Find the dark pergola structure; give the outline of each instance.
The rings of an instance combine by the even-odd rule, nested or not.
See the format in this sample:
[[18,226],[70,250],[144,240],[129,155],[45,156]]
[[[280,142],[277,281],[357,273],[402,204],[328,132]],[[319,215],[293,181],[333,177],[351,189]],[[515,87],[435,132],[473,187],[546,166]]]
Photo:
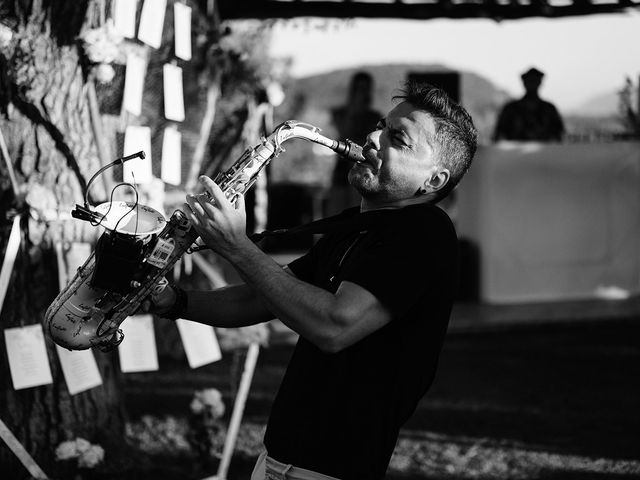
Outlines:
[[219,12],[222,19],[285,19],[297,17],[364,18],[397,18],[422,20],[438,18],[489,18],[497,21],[535,17],[552,18],[611,13],[621,13],[628,9],[640,9],[640,0],[239,0],[217,0]]

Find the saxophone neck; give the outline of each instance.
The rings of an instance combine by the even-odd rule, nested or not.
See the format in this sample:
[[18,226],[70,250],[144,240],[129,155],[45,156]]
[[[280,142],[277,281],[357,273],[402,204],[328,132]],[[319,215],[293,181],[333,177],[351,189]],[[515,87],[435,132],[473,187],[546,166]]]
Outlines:
[[329,148],[333,148],[336,141],[324,136],[320,134],[321,129],[310,124],[294,120],[287,120],[274,129],[274,135],[278,144],[294,138],[300,138],[323,145]]
[[307,140],[324,146],[331,149],[343,158],[350,161],[358,163],[364,160],[362,153],[362,147],[350,140],[338,141],[320,134],[320,129],[310,124],[293,120],[288,120],[276,128],[274,134],[282,138],[279,143],[294,138],[303,138]]
[[282,144],[292,139],[301,138],[324,146],[331,149],[346,159],[355,162],[363,161],[362,148],[350,140],[342,141],[334,140],[320,134],[320,129],[310,124],[294,120],[287,120],[275,128],[273,132],[258,145],[245,151],[241,157],[226,171],[219,174],[214,180],[229,199],[233,201],[238,195],[243,194],[251,187],[256,180],[258,175],[267,165],[270,161],[284,151]]

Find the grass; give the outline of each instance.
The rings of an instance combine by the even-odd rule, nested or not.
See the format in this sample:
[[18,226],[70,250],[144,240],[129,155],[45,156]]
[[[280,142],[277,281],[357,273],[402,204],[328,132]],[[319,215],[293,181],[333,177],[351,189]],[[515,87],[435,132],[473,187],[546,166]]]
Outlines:
[[[388,473],[389,479],[565,479],[640,479],[640,319],[631,318],[622,320],[575,322],[450,333],[445,343],[437,376],[433,386],[401,433]],[[145,415],[185,423],[192,394],[195,389],[214,387],[223,391],[230,415],[232,399],[228,372],[233,362],[229,354],[221,362],[190,371],[181,360],[161,359],[161,371],[156,373],[127,375],[125,387],[127,407],[134,425]],[[229,474],[229,480],[247,478],[259,448],[260,435],[291,350],[289,345],[279,345],[262,350],[248,403],[236,453]],[[201,478],[215,473],[215,460],[204,469],[195,469],[188,449],[180,450],[174,447],[147,455],[161,458],[162,469],[154,474],[155,478]]]

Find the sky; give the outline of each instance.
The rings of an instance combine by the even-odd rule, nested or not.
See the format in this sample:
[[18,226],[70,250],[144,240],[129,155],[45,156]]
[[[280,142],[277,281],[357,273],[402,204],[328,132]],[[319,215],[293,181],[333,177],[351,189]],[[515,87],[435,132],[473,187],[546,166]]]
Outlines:
[[497,22],[487,19],[451,20],[441,19],[424,21],[385,19],[354,19],[346,21],[317,19],[277,22],[272,31],[271,54],[276,57],[289,57],[293,58],[292,75],[298,77],[343,68],[374,64],[417,62],[426,64],[439,63],[455,69],[477,73],[515,97],[523,93],[519,74],[533,66],[546,73],[540,92],[542,97],[555,103],[561,111],[572,111],[593,97],[621,90],[628,75],[636,83],[640,74],[640,9],[626,13],[555,19],[531,19]]

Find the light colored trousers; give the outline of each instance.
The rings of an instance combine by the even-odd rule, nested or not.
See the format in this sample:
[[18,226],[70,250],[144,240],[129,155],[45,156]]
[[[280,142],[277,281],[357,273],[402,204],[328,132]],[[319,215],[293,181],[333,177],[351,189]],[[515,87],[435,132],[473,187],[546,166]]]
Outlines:
[[267,455],[266,449],[259,457],[252,473],[251,480],[338,480],[340,479],[309,470],[282,463],[275,460]]

